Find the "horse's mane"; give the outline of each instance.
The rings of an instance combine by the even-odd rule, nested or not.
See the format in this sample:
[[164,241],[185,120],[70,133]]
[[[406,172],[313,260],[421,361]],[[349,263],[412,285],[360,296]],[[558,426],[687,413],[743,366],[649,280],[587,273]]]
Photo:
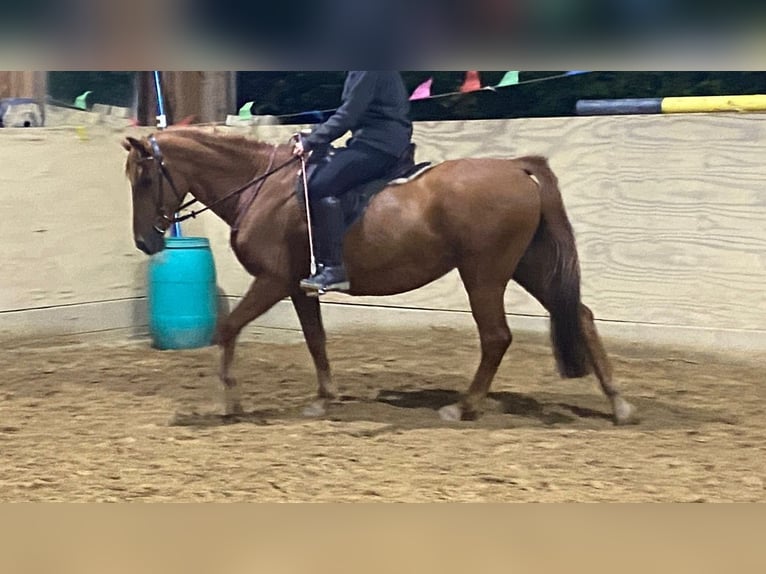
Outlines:
[[191,147],[199,146],[217,154],[221,154],[227,157],[257,154],[265,149],[271,149],[274,144],[262,141],[249,136],[235,133],[230,133],[198,127],[183,127],[181,128],[170,128],[163,132],[156,134],[159,142],[166,138],[171,139],[181,138],[190,142]]
[[[226,170],[230,173],[251,172],[255,169],[264,169],[276,145],[237,133],[230,133],[205,127],[193,126],[185,127],[172,127],[153,134],[166,158],[176,161],[191,161],[196,164]],[[140,180],[144,171],[139,154],[134,148],[129,154],[125,169],[127,177],[134,183]]]

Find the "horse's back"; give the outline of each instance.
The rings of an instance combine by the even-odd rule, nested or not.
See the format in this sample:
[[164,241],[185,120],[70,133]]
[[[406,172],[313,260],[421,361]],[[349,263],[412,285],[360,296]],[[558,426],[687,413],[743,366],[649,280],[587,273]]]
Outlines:
[[[367,293],[376,294],[392,293],[414,288],[431,281],[446,273],[468,257],[497,255],[500,259],[517,260],[532,238],[540,220],[540,198],[537,185],[516,161],[497,159],[469,158],[442,162],[408,183],[387,187],[372,200],[364,216],[351,227],[347,236],[345,253],[352,285]],[[395,274],[381,286],[380,276]]]
[[482,222],[487,226],[494,224],[512,228],[523,227],[526,220],[535,228],[539,220],[540,203],[539,186],[525,169],[525,158],[510,159],[488,158],[465,158],[445,161],[435,166],[408,183],[388,188],[381,193],[380,204],[386,207],[386,211],[399,211],[399,217],[402,221],[420,224],[427,223],[433,228],[463,234]]

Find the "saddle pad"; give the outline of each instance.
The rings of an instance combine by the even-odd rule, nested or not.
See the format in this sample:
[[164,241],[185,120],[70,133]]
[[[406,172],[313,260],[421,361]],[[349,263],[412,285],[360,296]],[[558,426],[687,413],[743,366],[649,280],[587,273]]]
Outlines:
[[[344,224],[346,230],[362,216],[370,200],[379,192],[389,185],[400,185],[416,178],[432,167],[431,162],[423,162],[391,174],[384,178],[374,180],[352,189],[339,197],[344,215]],[[302,176],[299,172],[296,187],[296,196],[305,213],[305,203]],[[307,172],[309,183],[311,180],[311,171]]]

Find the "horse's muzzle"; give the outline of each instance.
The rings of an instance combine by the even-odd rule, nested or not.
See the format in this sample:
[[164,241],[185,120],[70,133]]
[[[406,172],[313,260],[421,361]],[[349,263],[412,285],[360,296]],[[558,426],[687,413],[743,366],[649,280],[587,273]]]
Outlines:
[[144,241],[140,239],[136,239],[135,244],[138,249],[148,255],[151,255],[149,249]]
[[142,235],[137,235],[135,238],[135,244],[138,249],[148,255],[153,255],[164,249],[164,237],[159,234],[152,234],[147,238]]

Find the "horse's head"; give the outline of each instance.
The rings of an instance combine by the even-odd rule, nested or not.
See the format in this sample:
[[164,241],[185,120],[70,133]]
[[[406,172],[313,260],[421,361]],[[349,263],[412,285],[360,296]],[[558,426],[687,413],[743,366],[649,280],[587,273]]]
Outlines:
[[147,254],[151,255],[164,249],[164,233],[172,222],[172,217],[180,205],[183,197],[176,187],[165,165],[163,156],[154,137],[139,139],[128,137],[123,142],[123,147],[129,152],[126,164],[126,174],[130,182],[132,190],[133,230],[136,247]]

